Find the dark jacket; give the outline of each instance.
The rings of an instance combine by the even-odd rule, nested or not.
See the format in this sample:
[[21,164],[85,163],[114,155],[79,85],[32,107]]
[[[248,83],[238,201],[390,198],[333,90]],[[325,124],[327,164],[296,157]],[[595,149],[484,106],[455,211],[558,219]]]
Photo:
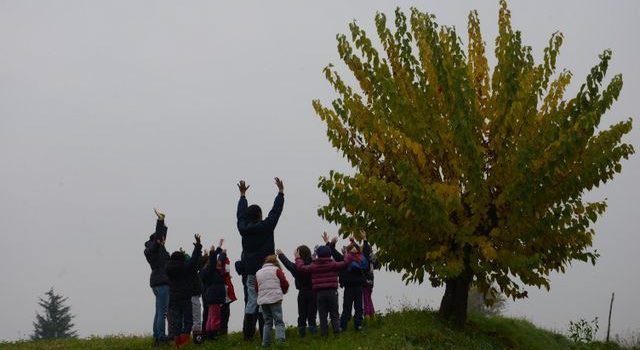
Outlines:
[[166,267],[166,273],[169,278],[170,296],[170,304],[177,302],[191,299],[192,293],[192,282],[191,278],[194,271],[197,271],[198,265],[201,255],[201,250],[202,246],[200,244],[196,244],[190,258],[186,262],[183,253],[181,258],[174,258],[175,253],[169,261]]
[[[297,267],[295,263],[290,261],[284,254],[279,254],[278,257],[284,266],[292,275],[294,277],[296,289],[301,290],[312,290],[312,281],[311,274],[298,271]],[[309,265],[312,263],[312,259],[303,260],[304,265]]]
[[373,255],[371,246],[366,239],[363,244],[363,248],[362,253],[367,258],[368,262],[368,266],[365,272],[365,286],[373,287],[374,283],[374,269],[379,269],[379,264]]
[[218,258],[225,260],[227,255],[218,247],[217,249],[209,254],[209,261],[206,265],[200,272],[200,277],[202,281],[204,290],[204,295],[203,293],[204,300],[207,305],[216,304],[222,304],[226,302],[226,297],[224,275],[224,270],[221,270],[216,267]]
[[203,288],[203,284],[199,275],[200,270],[203,268],[207,260],[207,256],[201,256],[198,262],[198,265],[196,269],[191,271],[191,274],[192,296],[199,296],[203,293],[204,289]]
[[245,196],[241,196],[238,203],[237,214],[237,226],[242,238],[242,259],[246,275],[254,275],[262,266],[266,257],[275,253],[274,234],[274,230],[276,226],[283,209],[284,201],[284,194],[278,193],[274,201],[273,206],[266,219],[256,222],[251,222],[246,216],[246,211],[248,206],[247,201]]
[[[355,260],[353,254],[348,253],[347,256],[351,256],[351,261],[345,269],[339,272],[339,281],[340,287],[361,287],[365,285],[366,279],[366,273],[368,265],[368,261],[364,255],[360,253],[360,260]],[[341,253],[336,250],[334,244],[328,243],[329,248],[331,248],[331,255],[335,261],[342,261],[346,259]]]
[[166,238],[167,228],[162,220],[157,220],[155,232],[151,235],[149,239],[145,244],[144,255],[151,268],[150,285],[152,287],[164,285],[169,285],[169,280],[166,274],[165,268],[169,260],[169,254],[163,245],[158,243],[157,240]]

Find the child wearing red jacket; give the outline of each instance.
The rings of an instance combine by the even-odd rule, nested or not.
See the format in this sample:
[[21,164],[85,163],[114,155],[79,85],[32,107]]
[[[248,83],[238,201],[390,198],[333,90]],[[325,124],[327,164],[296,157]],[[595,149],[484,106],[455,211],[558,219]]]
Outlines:
[[338,271],[347,267],[352,262],[352,257],[347,256],[344,261],[336,262],[331,256],[331,251],[329,247],[325,246],[319,246],[316,250],[317,257],[310,265],[305,264],[298,251],[295,252],[296,264],[298,271],[310,273],[312,278],[312,289],[316,294],[317,298],[320,329],[320,334],[324,337],[328,336],[328,327],[327,316],[329,315],[335,336],[340,332],[340,323],[338,309]]
[[226,296],[224,304],[221,305],[221,314],[222,318],[220,328],[220,334],[225,336],[228,332],[228,326],[230,315],[230,304],[237,300],[234,287],[232,283],[230,272],[230,261],[227,256],[224,261],[220,263],[219,268],[223,270],[223,275],[225,287],[225,292]]

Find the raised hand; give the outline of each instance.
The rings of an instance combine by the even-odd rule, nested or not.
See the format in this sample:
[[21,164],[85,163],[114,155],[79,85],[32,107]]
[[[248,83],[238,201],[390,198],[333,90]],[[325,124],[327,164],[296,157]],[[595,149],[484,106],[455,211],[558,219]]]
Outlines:
[[222,248],[224,241],[224,239],[220,239],[219,242],[219,247]]
[[194,235],[195,241],[194,246],[197,245],[201,245],[201,236],[200,234],[196,234]]
[[282,180],[277,177],[274,178],[274,179],[280,193],[283,193],[284,189],[284,185]]
[[164,220],[166,215],[159,209],[157,208],[153,208],[154,212],[158,219],[159,220]]
[[363,230],[360,231],[360,236],[363,241],[366,241],[367,239],[367,235],[365,231]]
[[278,255],[282,254],[282,251],[280,249],[276,249],[276,251],[275,251],[277,255]]
[[329,236],[327,232],[325,230],[321,236],[324,242],[324,243],[328,243],[329,241]]
[[240,180],[240,181],[237,185],[239,189],[241,196],[244,196],[247,190],[249,189],[250,185],[246,185],[245,181],[244,180]]
[[331,240],[331,244],[335,245],[337,243],[338,239],[337,235],[336,237],[335,235]]

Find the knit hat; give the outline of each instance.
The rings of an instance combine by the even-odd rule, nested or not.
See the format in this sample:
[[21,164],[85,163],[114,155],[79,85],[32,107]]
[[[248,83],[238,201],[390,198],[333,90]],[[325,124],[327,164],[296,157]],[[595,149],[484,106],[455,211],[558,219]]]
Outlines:
[[330,257],[331,255],[331,251],[329,247],[325,246],[321,246],[317,248],[316,252],[318,257]]

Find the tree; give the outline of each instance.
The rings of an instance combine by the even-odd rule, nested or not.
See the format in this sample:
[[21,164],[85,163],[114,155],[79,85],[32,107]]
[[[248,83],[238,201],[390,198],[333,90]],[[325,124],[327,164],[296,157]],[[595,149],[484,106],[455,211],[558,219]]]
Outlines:
[[403,280],[422,283],[426,275],[433,286],[446,286],[439,311],[444,318],[455,318],[459,325],[466,321],[468,289],[472,282],[484,295],[499,291],[514,299],[527,297],[525,286],[550,288],[548,276],[553,271],[563,272],[573,259],[595,263],[598,253],[592,250],[593,224],[605,212],[606,201],[585,202],[583,193],[612,179],[621,169],[621,161],[634,153],[633,147],[620,141],[632,128],[631,118],[600,131],[601,118],[619,96],[623,78],[616,74],[608,84],[603,84],[612,52],[605,50],[574,97],[566,101],[563,96],[573,76],[567,69],[556,74],[556,59],[564,37],[559,32],[552,35],[539,64],[534,63],[531,47],[523,45],[521,33],[512,29],[510,15],[505,1],[500,1],[499,32],[495,42],[496,66],[490,72],[476,10],[468,16],[468,43],[466,53],[454,28],[435,24],[435,17],[412,7],[409,18],[398,8],[395,13],[395,32],[388,29],[386,16],[379,12],[374,19],[384,56],[356,22],[350,24],[350,40],[344,35],[337,35],[339,55],[355,78],[358,87],[351,87],[331,64],[324,69],[325,76],[339,96],[326,108],[318,99],[313,101],[314,110],[327,126],[327,137],[353,166],[353,175],[332,171],[317,184],[330,201],[317,212],[322,218],[340,225],[344,236],[365,230],[371,242],[379,246],[379,258],[389,269],[403,272]]
[[492,316],[501,315],[506,307],[506,298],[503,294],[499,293],[492,295],[488,295],[486,296],[473,286],[471,286],[468,295],[468,310],[484,315]]
[[70,322],[75,316],[70,313],[70,306],[65,305],[68,298],[64,297],[55,293],[52,287],[46,294],[46,299],[40,298],[38,303],[44,310],[44,315],[36,314],[36,321],[33,323],[34,327],[34,332],[31,336],[32,340],[50,339],[57,338],[73,338],[77,337],[77,332],[73,330],[74,324]]

